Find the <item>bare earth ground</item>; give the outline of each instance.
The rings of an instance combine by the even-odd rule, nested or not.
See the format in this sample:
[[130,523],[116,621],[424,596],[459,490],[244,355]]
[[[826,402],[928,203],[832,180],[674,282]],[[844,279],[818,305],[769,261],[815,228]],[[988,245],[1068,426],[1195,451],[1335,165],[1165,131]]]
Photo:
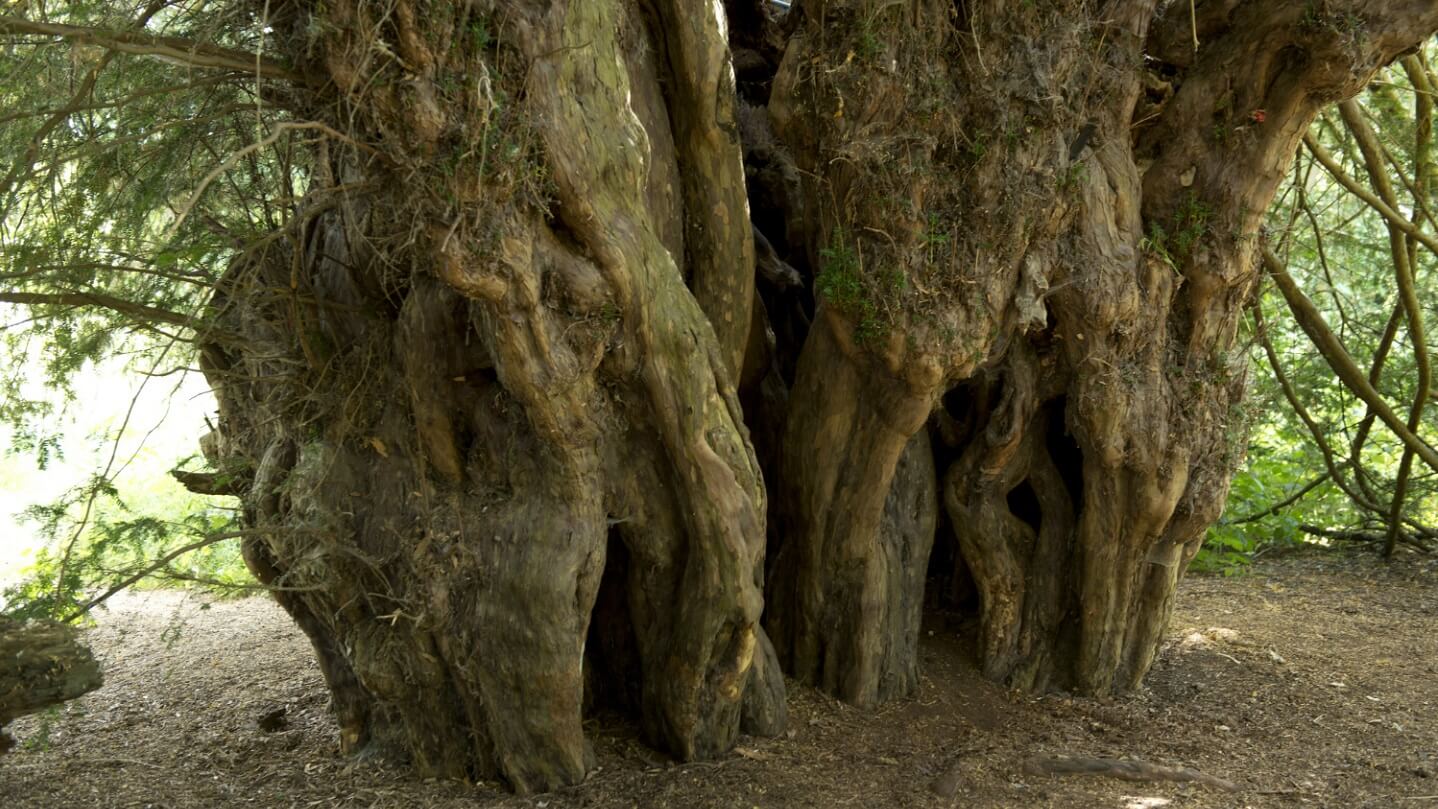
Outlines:
[[[935,617],[923,653],[925,675],[918,697],[869,713],[793,687],[790,738],[744,739],[738,751],[720,761],[682,766],[646,749],[620,721],[595,721],[589,728],[601,766],[585,785],[557,794],[519,799],[495,786],[421,781],[382,763],[339,759],[322,681],[303,638],[278,608],[265,599],[218,602],[205,610],[197,597],[157,591],[119,598],[89,637],[106,668],[107,686],[47,718],[30,717],[13,728],[24,747],[0,761],[0,809],[92,807],[683,807],[1115,807],[1438,807],[1438,563],[1410,558],[1391,566],[1363,557],[1309,553],[1262,562],[1241,578],[1190,577],[1183,586],[1168,642],[1142,694],[1118,701],[1013,696],[976,676],[969,643]],[[1193,768],[1240,783],[1236,794],[1197,784],[1124,782],[1105,777],[1032,775],[1023,766],[1030,757],[1056,755],[1129,758]],[[265,733],[258,718],[284,707],[286,727]]]

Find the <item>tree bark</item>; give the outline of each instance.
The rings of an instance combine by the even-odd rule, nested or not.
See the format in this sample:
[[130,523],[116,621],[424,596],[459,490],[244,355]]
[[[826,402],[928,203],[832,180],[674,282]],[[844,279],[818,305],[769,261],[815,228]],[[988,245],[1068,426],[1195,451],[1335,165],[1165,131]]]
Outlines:
[[[769,102],[776,130],[805,176],[806,243],[799,246],[836,326],[813,330],[803,348],[791,406],[778,523],[788,527],[781,553],[798,561],[772,580],[769,622],[800,677],[855,702],[885,697],[884,672],[909,668],[911,660],[857,665],[878,648],[865,628],[906,597],[891,582],[886,595],[843,598],[875,585],[860,575],[885,554],[877,516],[899,450],[940,403],[957,426],[942,489],[962,564],[972,571],[981,597],[984,670],[1021,688],[1061,686],[1099,695],[1133,688],[1152,663],[1180,575],[1223,505],[1231,471],[1242,456],[1243,429],[1235,410],[1244,389],[1245,362],[1235,339],[1242,309],[1258,285],[1254,245],[1264,212],[1303,132],[1321,106],[1358,90],[1377,69],[1433,29],[1438,11],[1417,3],[1347,4],[1208,2],[1194,5],[1128,1],[1036,7],[993,2],[880,6],[833,0],[803,6]],[[834,333],[857,335],[854,359],[832,349]]]
[[[1221,508],[1243,445],[1236,412],[1245,372],[1234,334],[1257,282],[1252,239],[1302,132],[1321,105],[1357,91],[1378,66],[1438,27],[1432,4],[1332,2],[1315,18],[1308,2],[881,3],[853,0],[801,3],[778,29],[760,3],[729,3],[745,34],[747,102],[737,105],[724,6],[625,0],[329,3],[272,20],[292,70],[310,77],[286,103],[344,137],[316,150],[312,192],[337,195],[232,263],[212,302],[202,364],[221,402],[211,461],[244,488],[245,558],[310,638],[333,694],[345,750],[377,748],[408,756],[423,775],[503,779],[521,793],[581,782],[592,763],[582,730],[584,703],[608,700],[633,712],[650,741],[685,759],[723,754],[742,732],[778,734],[786,721],[781,670],[864,706],[912,693],[917,682],[919,617],[941,502],[982,602],[984,672],[1018,686],[1114,693],[1136,685],[1153,660],[1179,577]],[[754,225],[767,275],[810,286],[781,307],[756,304]],[[757,123],[775,142],[741,145],[740,130]],[[762,181],[776,187],[752,213],[744,194]]]
[[22,622],[0,616],[0,755],[14,744],[3,728],[13,719],[45,709],[79,697],[100,687],[103,682],[100,668],[88,648],[81,643],[74,628],[60,623],[39,621]]
[[924,580],[937,517],[937,497],[932,452],[922,427],[929,411],[928,391],[915,392],[903,381],[870,372],[838,320],[822,311],[803,351],[789,413],[782,474],[797,521],[783,525],[789,536],[814,539],[781,546],[791,558],[778,560],[775,589],[792,586],[787,603],[771,612],[771,624],[792,673],[858,705],[869,705],[911,693],[918,683],[917,644]]
[[[785,727],[784,689],[774,650],[761,627],[766,497],[734,387],[750,325],[754,264],[723,17],[694,20],[676,5],[609,2],[430,8],[402,1],[389,12],[351,1],[327,4],[325,33],[307,67],[331,76],[354,134],[383,145],[387,162],[338,148],[320,176],[377,178],[386,189],[295,225],[282,243],[235,261],[214,302],[216,321],[248,337],[244,344],[208,345],[204,366],[222,402],[215,463],[253,471],[244,516],[265,534],[246,545],[246,559],[262,580],[295,588],[276,595],[310,637],[335,699],[345,750],[374,746],[408,755],[421,773],[459,778],[501,777],[522,793],[579,782],[592,764],[581,727],[589,638],[632,651],[632,669],[589,661],[590,690],[628,691],[625,678],[638,681],[636,713],[649,740],[686,760],[725,752],[742,731],[775,734]],[[369,45],[376,30],[402,66],[374,60]],[[590,629],[603,581],[618,592],[601,600],[609,625]]]

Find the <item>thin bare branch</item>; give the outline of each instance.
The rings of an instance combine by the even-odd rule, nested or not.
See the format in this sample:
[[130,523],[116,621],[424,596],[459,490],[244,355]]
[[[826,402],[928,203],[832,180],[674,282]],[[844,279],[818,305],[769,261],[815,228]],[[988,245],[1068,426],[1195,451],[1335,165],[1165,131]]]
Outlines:
[[220,542],[256,533],[252,530],[240,530],[209,535],[171,551],[145,567],[131,574],[79,607],[72,613],[61,619],[67,623],[72,622],[100,604],[144,578],[166,567],[176,558]]
[[1400,230],[1413,238],[1438,256],[1438,239],[1422,231],[1400,213],[1385,203],[1353,178],[1345,171],[1334,156],[1310,134],[1305,134],[1303,142],[1309,150],[1338,182]]
[[1331,479],[1330,473],[1325,472],[1286,498],[1259,512],[1235,519],[1223,521],[1225,525],[1237,525],[1256,521],[1278,513],[1297,502],[1309,493]]

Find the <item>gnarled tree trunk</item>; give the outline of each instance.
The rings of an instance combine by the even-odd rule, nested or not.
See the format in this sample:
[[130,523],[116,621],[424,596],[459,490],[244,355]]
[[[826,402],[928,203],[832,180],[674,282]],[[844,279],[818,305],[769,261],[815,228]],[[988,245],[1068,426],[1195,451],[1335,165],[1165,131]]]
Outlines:
[[[266,532],[247,544],[246,559],[311,637],[334,695],[347,749],[373,744],[406,751],[423,773],[455,777],[500,776],[522,792],[578,782],[590,764],[581,728],[588,643],[613,651],[608,665],[590,654],[592,690],[624,692],[633,679],[644,730],[654,742],[688,759],[727,751],[740,731],[775,733],[785,724],[783,684],[772,647],[759,626],[767,499],[733,385],[750,327],[753,257],[722,8],[695,17],[677,4],[374,4],[340,1],[315,10],[321,31],[310,66],[335,83],[334,105],[354,141],[381,143],[381,151],[329,143],[306,214],[280,240],[235,262],[214,301],[216,321],[248,342],[209,347],[204,362],[222,403],[215,463],[253,469],[245,520]],[[602,581],[615,588],[605,626],[590,626]]]
[[1377,68],[1433,30],[1438,11],[1423,3],[1159,3],[1130,0],[1094,3],[923,2],[908,4],[831,0],[803,5],[773,87],[770,114],[805,180],[806,241],[797,246],[835,325],[815,327],[799,356],[776,508],[787,530],[778,557],[798,560],[772,581],[769,622],[794,673],[844,698],[866,703],[905,691],[915,664],[913,644],[892,641],[893,614],[913,597],[893,574],[893,538],[882,529],[884,503],[902,498],[894,460],[936,405],[953,462],[942,473],[943,496],[963,564],[974,575],[981,601],[985,673],[1023,687],[1065,686],[1094,694],[1136,686],[1152,662],[1179,577],[1224,503],[1229,475],[1242,454],[1243,426],[1236,414],[1246,367],[1235,333],[1258,281],[1255,249],[1264,212],[1304,129],[1322,105],[1358,90]]
[[1253,236],[1300,134],[1321,104],[1357,90],[1379,65],[1438,26],[1431,3],[1263,2],[1214,1],[1189,4],[1131,0],[1044,3],[801,1],[780,26],[766,4],[619,0],[331,1],[273,7],[274,36],[309,81],[284,100],[325,127],[308,193],[289,228],[235,260],[216,293],[203,365],[220,399],[220,422],[206,453],[243,486],[247,561],[311,638],[333,694],[345,750],[376,746],[408,754],[423,774],[503,778],[521,792],[580,782],[591,764],[580,724],[587,700],[633,710],[650,741],[686,759],[721,754],[741,732],[777,733],[786,722],[781,662],[800,677],[861,705],[905,695],[916,686],[919,611],[941,503],[982,598],[984,671],[1018,685],[1109,693],[1134,685],[1151,663],[1179,575],[1221,507],[1240,449],[1233,412],[1245,373],[1234,332],[1256,283]]

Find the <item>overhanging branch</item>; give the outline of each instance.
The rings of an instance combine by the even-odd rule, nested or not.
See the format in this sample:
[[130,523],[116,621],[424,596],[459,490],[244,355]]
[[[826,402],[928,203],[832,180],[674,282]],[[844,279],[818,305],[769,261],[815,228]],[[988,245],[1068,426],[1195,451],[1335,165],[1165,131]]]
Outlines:
[[219,542],[255,534],[260,532],[244,530],[214,533],[164,554],[152,563],[131,574],[82,605],[62,619],[64,623],[71,623],[111,597],[151,574],[163,568],[178,557],[204,548]]
[[164,323],[181,327],[194,328],[197,324],[193,318],[168,310],[96,293],[46,293],[0,292],[0,302],[27,305],[51,305],[105,308],[149,323]]
[[1342,344],[1329,328],[1317,309],[1297,285],[1281,261],[1266,245],[1261,253],[1265,267],[1285,299],[1297,322],[1344,385],[1356,396],[1367,404],[1400,440],[1431,468],[1438,472],[1438,453],[1415,434],[1371,385]]
[[92,27],[31,21],[19,17],[0,15],[0,35],[30,34],[57,37],[125,53],[154,57],[185,66],[222,69],[253,74],[266,78],[300,84],[308,83],[304,77],[283,63],[272,58],[175,37],[160,36],[130,31],[111,31]]

